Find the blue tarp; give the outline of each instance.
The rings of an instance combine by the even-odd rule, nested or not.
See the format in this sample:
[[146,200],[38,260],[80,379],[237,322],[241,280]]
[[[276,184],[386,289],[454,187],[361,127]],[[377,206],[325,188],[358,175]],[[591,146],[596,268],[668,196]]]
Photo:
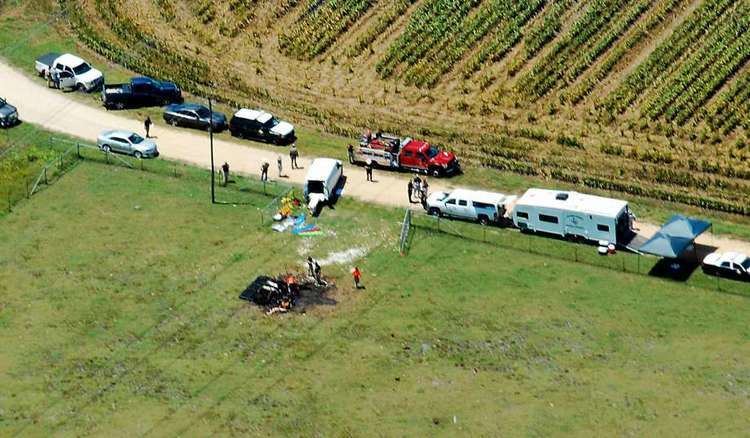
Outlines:
[[668,220],[656,234],[639,248],[639,251],[650,254],[668,258],[677,258],[692,244],[697,237],[711,227],[711,223],[704,220],[686,217],[682,215],[674,215]]

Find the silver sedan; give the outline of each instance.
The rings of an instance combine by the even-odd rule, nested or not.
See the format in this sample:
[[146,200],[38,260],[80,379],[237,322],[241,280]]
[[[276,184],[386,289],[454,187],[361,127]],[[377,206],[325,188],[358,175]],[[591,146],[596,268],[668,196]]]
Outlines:
[[152,140],[144,138],[135,132],[124,130],[109,130],[101,133],[97,139],[97,145],[102,151],[123,153],[139,158],[158,157],[159,155],[156,144]]

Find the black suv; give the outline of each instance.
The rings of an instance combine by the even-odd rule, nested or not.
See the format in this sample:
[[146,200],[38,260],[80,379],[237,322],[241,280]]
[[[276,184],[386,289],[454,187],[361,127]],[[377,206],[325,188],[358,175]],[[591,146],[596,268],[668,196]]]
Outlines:
[[18,115],[17,108],[7,103],[6,99],[0,98],[0,127],[6,128],[13,126],[18,123]]
[[270,113],[260,110],[239,109],[234,115],[230,121],[229,128],[233,136],[243,138],[282,145],[294,142],[296,139],[294,128],[290,123],[279,120]]

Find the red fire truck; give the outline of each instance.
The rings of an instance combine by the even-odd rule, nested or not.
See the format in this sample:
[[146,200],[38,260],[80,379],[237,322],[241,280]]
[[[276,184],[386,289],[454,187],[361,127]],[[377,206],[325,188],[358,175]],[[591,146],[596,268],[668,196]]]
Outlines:
[[387,169],[410,171],[429,174],[435,177],[449,176],[460,173],[460,165],[454,153],[439,149],[425,141],[408,138],[400,138],[394,135],[377,133],[373,135],[367,131],[360,140],[359,145],[350,147],[348,152],[350,164],[363,165],[369,161],[375,166]]

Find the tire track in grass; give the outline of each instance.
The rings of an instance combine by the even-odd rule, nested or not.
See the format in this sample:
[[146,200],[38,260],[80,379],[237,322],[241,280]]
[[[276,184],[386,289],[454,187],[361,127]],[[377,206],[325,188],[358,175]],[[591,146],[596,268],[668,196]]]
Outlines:
[[[149,335],[160,327],[165,326],[179,319],[181,315],[176,312],[191,300],[190,295],[204,286],[200,283],[192,289],[185,293],[185,299],[177,306],[173,306],[175,309],[173,316],[164,318],[135,336],[135,339],[119,349],[108,358],[108,361],[117,361],[126,352],[136,347],[142,342],[151,339]],[[79,411],[91,405],[96,399],[106,392],[115,387],[121,377],[127,375],[130,370],[126,370],[123,374],[118,375],[118,378],[96,391],[96,393],[92,394],[88,401],[78,409]],[[63,396],[50,403],[42,412],[30,416],[30,418],[47,416],[50,411],[66,400]],[[230,257],[229,263],[225,263],[223,269],[214,272],[211,277],[211,282],[232,267],[236,261],[233,264]],[[158,345],[154,349],[150,350],[141,357],[144,358],[149,356],[160,349],[164,345]],[[28,423],[13,435],[18,437],[26,430],[30,423]],[[266,236],[262,235],[254,243],[258,243]],[[61,426],[65,424],[67,419],[56,425]],[[119,355],[117,359],[115,357],[116,353]],[[210,280],[206,282],[210,285]]]
[[[363,316],[372,311],[386,295],[382,293],[371,298],[366,304],[362,303],[363,309],[350,317],[346,323],[324,339],[334,339],[338,333],[342,333],[349,329]],[[239,383],[238,385],[230,385],[231,389],[219,398],[199,415],[195,415],[193,420],[173,435],[181,436],[192,428],[195,423],[203,419],[206,415],[224,402],[239,388],[244,387]],[[244,362],[240,361],[230,362],[218,375],[217,375],[200,388],[197,392],[190,396],[189,400],[194,400],[224,377],[228,372]],[[142,435],[147,436],[154,433],[175,416],[180,409],[175,410],[157,422]],[[321,352],[328,342],[324,340],[319,343],[317,348],[304,355],[299,361],[303,363]],[[291,340],[291,341],[279,347],[280,350],[294,350],[298,344],[307,343],[307,339]],[[279,384],[286,377],[285,375],[273,380],[258,392],[262,393]],[[322,318],[307,330],[311,332],[320,327],[328,319]],[[384,247],[388,241],[384,239],[372,252]],[[265,368],[275,365],[266,361]]]

